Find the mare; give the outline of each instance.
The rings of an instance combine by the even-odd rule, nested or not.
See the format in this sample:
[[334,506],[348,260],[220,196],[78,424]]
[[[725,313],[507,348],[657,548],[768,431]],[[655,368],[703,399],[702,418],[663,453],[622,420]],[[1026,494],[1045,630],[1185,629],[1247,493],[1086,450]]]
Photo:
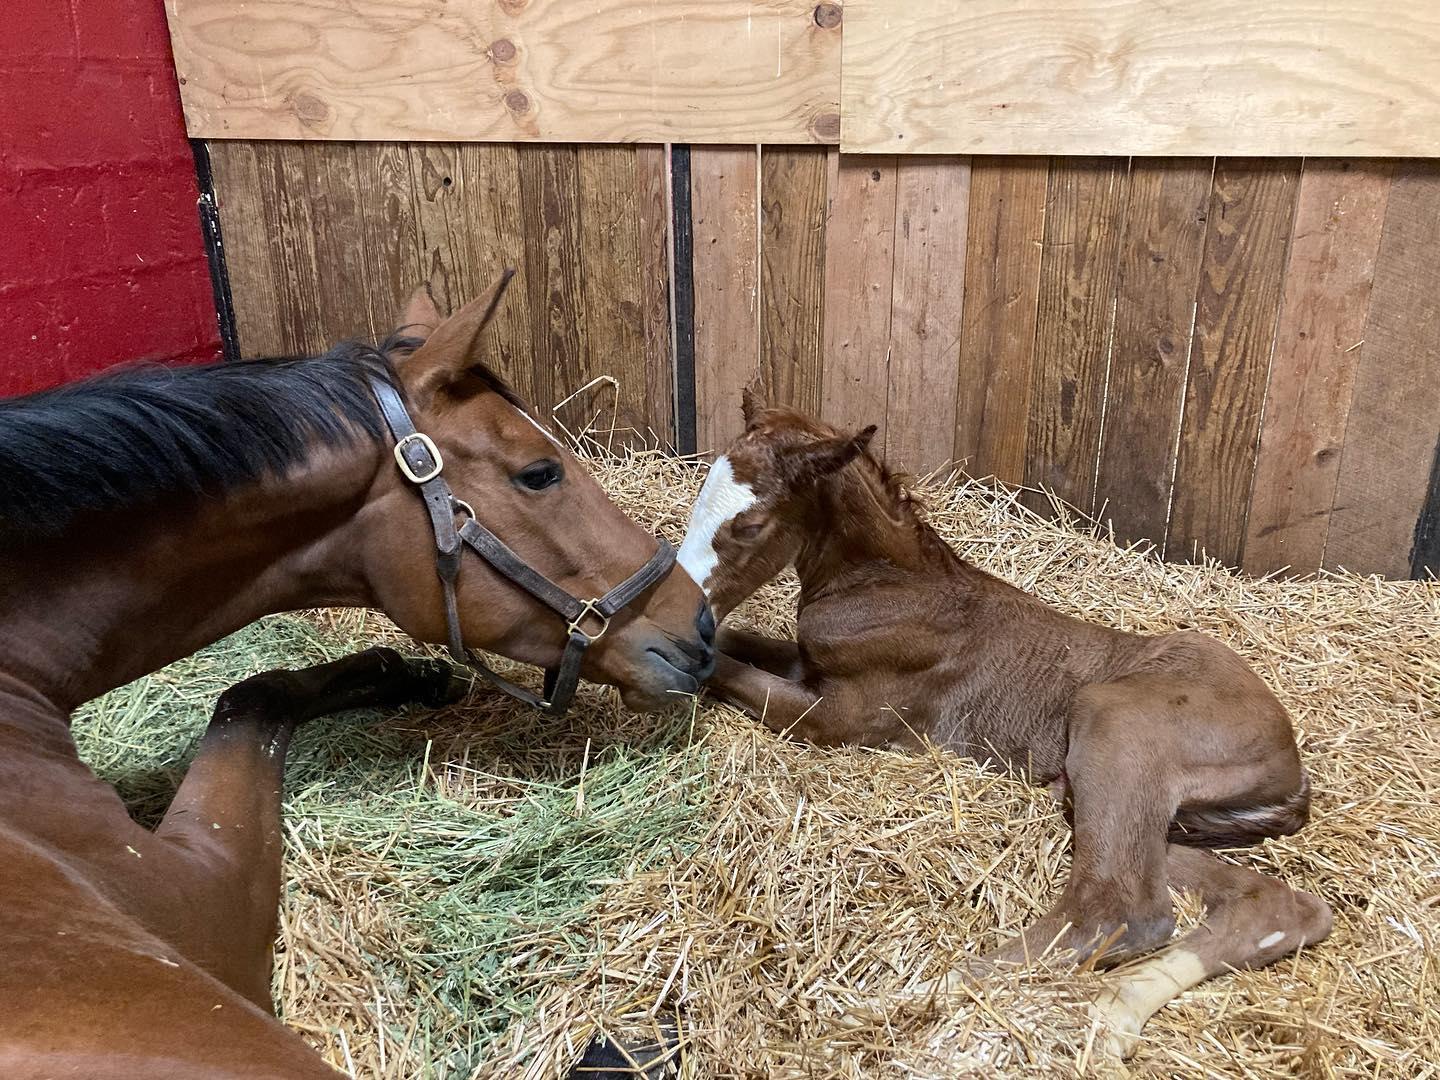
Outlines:
[[[225,694],[163,821],[152,831],[134,824],[116,793],[78,759],[68,720],[75,706],[202,647],[267,613],[331,605],[377,607],[418,640],[445,643],[449,627],[436,557],[436,520],[399,466],[376,386],[388,387],[444,460],[444,476],[459,496],[441,517],[473,515],[563,593],[598,597],[654,558],[657,541],[615,507],[579,462],[537,424],[482,360],[480,341],[508,277],[446,320],[422,289],[400,319],[405,334],[378,348],[348,343],[318,357],[128,372],[0,404],[0,813],[0,1075],[12,1080],[73,1076],[129,1080],[337,1076],[315,1052],[274,1018],[269,981],[280,889],[280,794],[286,745],[295,725],[325,710],[448,696],[449,665],[405,663],[385,649],[299,672],[264,673]],[[697,586],[683,573],[667,572],[589,635],[579,672],[618,687],[631,707],[654,710],[697,688],[712,666],[713,623]],[[553,668],[574,642],[575,628],[481,558],[467,558],[455,584],[455,614],[463,644]]]
[[777,730],[820,744],[917,747],[928,742],[1047,783],[1068,806],[1074,840],[1070,877],[1055,905],[1011,943],[928,988],[951,988],[1002,961],[1022,962],[1054,946],[1078,960],[1117,963],[1167,944],[1175,926],[1168,889],[1198,892],[1209,910],[1205,922],[1169,949],[1118,976],[1099,1004],[1114,1052],[1129,1053],[1146,1019],[1180,992],[1226,970],[1267,965],[1330,932],[1331,912],[1322,900],[1203,849],[1253,844],[1297,831],[1308,818],[1309,789],[1286,710],[1243,660],[1222,643],[1196,632],[1135,635],[1074,619],[964,561],[929,526],[905,489],[867,450],[873,427],[853,436],[787,408],[764,408],[748,393],[744,400],[745,431],[713,466],[694,508],[680,561],[705,588],[718,620],[786,566],[795,566],[801,584],[796,641],[780,641],[722,627],[712,691]]

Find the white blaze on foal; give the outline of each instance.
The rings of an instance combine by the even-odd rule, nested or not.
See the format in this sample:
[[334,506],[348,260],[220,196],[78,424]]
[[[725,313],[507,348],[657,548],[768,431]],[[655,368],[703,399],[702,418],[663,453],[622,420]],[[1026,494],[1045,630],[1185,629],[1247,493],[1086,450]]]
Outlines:
[[755,503],[756,497],[751,485],[736,481],[729,458],[721,456],[713,464],[691,512],[686,534],[678,555],[678,562],[706,594],[710,595],[709,579],[720,559],[713,543],[720,529]]

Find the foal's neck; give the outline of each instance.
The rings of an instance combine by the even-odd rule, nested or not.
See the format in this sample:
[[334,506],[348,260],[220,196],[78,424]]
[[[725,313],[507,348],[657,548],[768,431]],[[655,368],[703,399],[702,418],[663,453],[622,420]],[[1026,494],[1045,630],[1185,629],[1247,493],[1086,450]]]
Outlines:
[[64,715],[85,701],[191,653],[266,614],[310,606],[365,604],[370,600],[346,524],[365,501],[380,464],[380,447],[370,452],[363,441],[343,451],[322,452],[283,479],[266,480],[203,502],[81,519],[63,537],[0,553],[0,686],[49,703]]
[[796,568],[805,592],[812,594],[865,567],[885,566],[913,573],[944,573],[959,561],[902,496],[893,490],[876,465],[861,460],[819,485],[806,532],[807,538],[796,559]]

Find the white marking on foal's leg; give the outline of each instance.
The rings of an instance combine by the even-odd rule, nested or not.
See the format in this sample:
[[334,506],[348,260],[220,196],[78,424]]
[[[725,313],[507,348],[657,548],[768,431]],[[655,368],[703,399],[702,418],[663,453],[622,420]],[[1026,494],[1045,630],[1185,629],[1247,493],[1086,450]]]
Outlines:
[[1173,947],[1168,950],[1114,976],[1112,982],[1093,1005],[1093,1012],[1107,1027],[1105,1049],[1114,1056],[1127,1060],[1135,1051],[1142,1028],[1152,1015],[1180,994],[1204,981],[1210,974],[1200,957],[1188,949]]
[[756,502],[756,496],[750,485],[736,481],[731,464],[726,456],[721,456],[713,464],[691,512],[686,534],[678,555],[679,565],[710,595],[709,579],[720,562],[713,542],[719,530]]
[[1282,942],[1286,936],[1286,932],[1277,930],[1268,935],[1264,938],[1257,942],[1256,950],[1263,950]]

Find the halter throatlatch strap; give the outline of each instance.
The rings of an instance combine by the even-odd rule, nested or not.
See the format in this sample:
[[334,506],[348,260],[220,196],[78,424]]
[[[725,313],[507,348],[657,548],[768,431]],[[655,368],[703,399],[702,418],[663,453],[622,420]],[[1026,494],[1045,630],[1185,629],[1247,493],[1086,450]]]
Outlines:
[[[371,387],[395,442],[394,453],[401,472],[418,490],[429,514],[436,545],[436,568],[442,587],[450,655],[459,663],[468,665],[504,692],[551,715],[564,715],[573,699],[585,650],[608,630],[610,618],[669,573],[676,560],[676,551],[662,539],[655,553],[635,573],[597,599],[578,600],[532,567],[477,520],[470,505],[456,498],[443,476],[444,460],[434,442],[415,428],[398,390],[386,380],[371,379]],[[558,665],[545,669],[543,696],[513,683],[488,667],[463,645],[457,605],[457,583],[465,546],[481,557],[500,575],[555,612],[567,625],[567,639]],[[456,514],[463,514],[466,520],[457,528]]]

